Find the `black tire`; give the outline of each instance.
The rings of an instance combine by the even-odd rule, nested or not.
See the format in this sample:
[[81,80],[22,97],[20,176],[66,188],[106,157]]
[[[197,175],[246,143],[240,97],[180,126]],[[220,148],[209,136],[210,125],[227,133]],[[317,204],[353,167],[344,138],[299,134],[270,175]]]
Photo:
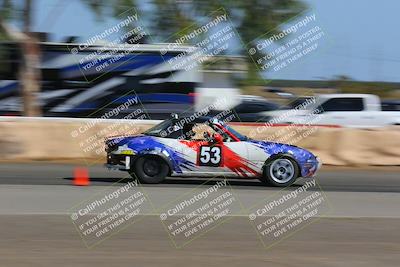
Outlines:
[[147,155],[138,158],[134,161],[133,166],[133,171],[130,172],[130,174],[133,178],[137,178],[141,183],[152,184],[156,184],[162,182],[169,173],[169,167],[165,160],[160,157],[156,155]]
[[271,186],[280,187],[286,187],[294,183],[299,176],[300,171],[297,162],[292,158],[288,156],[284,156],[280,155],[282,156],[277,156],[272,158],[267,161],[264,167],[263,174],[261,181],[266,184]]

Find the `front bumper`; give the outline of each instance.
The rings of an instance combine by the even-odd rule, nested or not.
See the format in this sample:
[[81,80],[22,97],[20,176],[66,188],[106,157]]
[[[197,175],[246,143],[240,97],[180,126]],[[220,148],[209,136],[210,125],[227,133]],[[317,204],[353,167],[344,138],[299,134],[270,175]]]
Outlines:
[[317,171],[320,169],[321,169],[322,165],[322,162],[320,158],[318,157],[316,157],[318,163],[317,168],[316,172]]
[[116,170],[127,171],[126,167],[124,166],[126,165],[117,165],[105,163],[104,166],[106,168],[110,170]]
[[131,168],[131,163],[133,162],[134,156],[130,155],[123,155],[115,154],[109,153],[111,154],[107,154],[107,163],[104,164],[104,167],[111,170],[116,170],[129,171]]
[[316,176],[316,174],[318,171],[322,166],[322,162],[320,158],[316,156],[315,160],[309,161],[306,162],[302,171],[302,177],[307,178],[311,178]]

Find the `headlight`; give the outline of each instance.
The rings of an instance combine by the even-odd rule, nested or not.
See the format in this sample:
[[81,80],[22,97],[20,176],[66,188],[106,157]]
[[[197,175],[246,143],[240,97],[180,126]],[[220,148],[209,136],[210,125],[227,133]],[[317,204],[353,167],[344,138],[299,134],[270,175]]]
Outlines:
[[131,147],[130,149],[126,144],[122,146],[118,146],[118,149],[112,152],[113,154],[124,155],[134,155],[135,153],[133,149],[132,151]]
[[135,154],[133,150],[121,150],[119,154],[124,155],[134,155]]

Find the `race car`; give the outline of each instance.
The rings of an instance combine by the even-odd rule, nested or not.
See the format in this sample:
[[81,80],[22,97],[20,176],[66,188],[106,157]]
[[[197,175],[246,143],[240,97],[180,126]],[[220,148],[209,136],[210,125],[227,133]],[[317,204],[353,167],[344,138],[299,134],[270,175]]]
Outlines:
[[297,146],[265,141],[254,140],[241,134],[225,123],[212,117],[200,117],[196,116],[180,117],[173,115],[172,117],[158,124],[139,135],[131,136],[119,136],[107,138],[105,142],[105,148],[107,155],[106,168],[127,171],[133,178],[137,178],[142,183],[160,183],[168,176],[193,177],[224,177],[258,179],[265,183],[273,186],[284,187],[290,185],[299,177],[313,177],[321,166],[321,160],[310,152]]

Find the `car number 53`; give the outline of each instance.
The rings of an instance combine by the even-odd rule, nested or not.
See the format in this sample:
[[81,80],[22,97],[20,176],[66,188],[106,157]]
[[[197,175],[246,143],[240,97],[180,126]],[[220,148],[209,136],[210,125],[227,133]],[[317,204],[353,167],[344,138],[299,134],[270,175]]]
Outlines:
[[219,167],[222,161],[222,151],[220,146],[201,146],[199,152],[198,165],[201,166],[208,166]]

